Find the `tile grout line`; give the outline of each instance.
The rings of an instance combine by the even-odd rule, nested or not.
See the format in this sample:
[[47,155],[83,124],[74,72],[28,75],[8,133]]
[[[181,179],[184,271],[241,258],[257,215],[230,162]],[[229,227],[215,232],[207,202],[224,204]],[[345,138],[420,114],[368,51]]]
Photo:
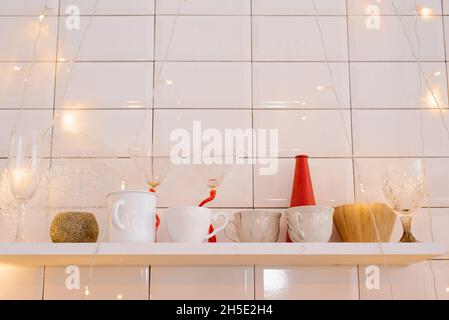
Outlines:
[[[253,0],[250,0],[250,56],[251,62],[250,85],[251,113],[251,120],[252,138],[251,153],[254,158],[255,143],[254,120],[254,65],[253,61],[254,57],[253,42]],[[255,208],[255,171],[256,167],[255,163],[252,163],[251,168],[251,176],[252,198],[252,204],[254,210]]]

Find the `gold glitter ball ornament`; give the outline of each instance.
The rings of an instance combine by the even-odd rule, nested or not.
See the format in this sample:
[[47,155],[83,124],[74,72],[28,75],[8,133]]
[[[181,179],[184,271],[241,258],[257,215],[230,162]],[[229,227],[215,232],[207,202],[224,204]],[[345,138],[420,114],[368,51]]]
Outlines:
[[86,212],[64,212],[56,215],[51,225],[50,234],[53,243],[92,243],[97,241],[99,230],[98,224],[94,214]]

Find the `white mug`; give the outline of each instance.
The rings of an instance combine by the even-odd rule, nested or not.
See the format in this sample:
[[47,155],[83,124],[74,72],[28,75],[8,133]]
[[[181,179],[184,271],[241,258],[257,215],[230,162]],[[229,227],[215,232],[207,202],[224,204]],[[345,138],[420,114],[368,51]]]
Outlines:
[[155,243],[156,208],[156,194],[145,191],[120,191],[108,195],[109,207],[108,235],[110,242],[142,242]]
[[295,207],[287,209],[287,217],[288,233],[292,241],[297,242],[328,242],[332,234],[333,226],[333,217],[334,209],[330,207],[320,206],[303,206],[299,207]]
[[[280,226],[280,221],[281,213],[275,212],[254,210],[252,211],[247,211],[237,212],[234,216],[234,221],[229,222],[228,226],[224,231],[226,236],[231,240],[235,242],[276,242],[278,241]],[[234,225],[236,231],[237,239],[228,232],[229,225]]]
[[[180,207],[173,207],[166,210],[164,214],[164,220],[166,224],[168,232],[172,241],[175,242],[200,243],[214,236],[228,225],[228,216],[223,213],[214,213],[209,209],[204,207],[186,206],[182,206]],[[224,218],[225,222],[222,226],[215,228],[213,232],[209,234],[209,229],[211,222],[217,220],[220,216]]]

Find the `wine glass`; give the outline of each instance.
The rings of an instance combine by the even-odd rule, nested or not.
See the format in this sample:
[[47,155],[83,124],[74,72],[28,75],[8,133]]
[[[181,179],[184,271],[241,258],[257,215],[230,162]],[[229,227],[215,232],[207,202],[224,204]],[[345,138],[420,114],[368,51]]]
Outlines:
[[384,173],[383,186],[383,193],[387,200],[389,205],[392,209],[401,219],[403,230],[403,234],[399,242],[417,242],[411,231],[412,214],[421,207],[426,197],[425,179],[424,174],[423,165],[421,160],[403,159],[391,165],[387,165]]
[[18,223],[15,241],[20,242],[26,241],[24,232],[26,205],[36,192],[41,182],[43,172],[42,143],[42,137],[38,137],[36,133],[27,136],[14,132],[11,138],[9,155],[8,160],[8,173],[10,184],[10,190],[18,205]]

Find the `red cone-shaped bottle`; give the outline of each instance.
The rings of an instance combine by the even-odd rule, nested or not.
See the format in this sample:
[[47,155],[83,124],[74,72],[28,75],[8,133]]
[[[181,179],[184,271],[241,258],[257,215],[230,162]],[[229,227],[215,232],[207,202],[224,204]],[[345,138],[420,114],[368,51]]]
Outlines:
[[[314,205],[316,204],[314,196],[313,187],[309,168],[308,163],[308,156],[304,155],[300,155],[296,157],[294,177],[292,191],[290,207],[303,206]],[[287,242],[292,242],[287,231]]]

